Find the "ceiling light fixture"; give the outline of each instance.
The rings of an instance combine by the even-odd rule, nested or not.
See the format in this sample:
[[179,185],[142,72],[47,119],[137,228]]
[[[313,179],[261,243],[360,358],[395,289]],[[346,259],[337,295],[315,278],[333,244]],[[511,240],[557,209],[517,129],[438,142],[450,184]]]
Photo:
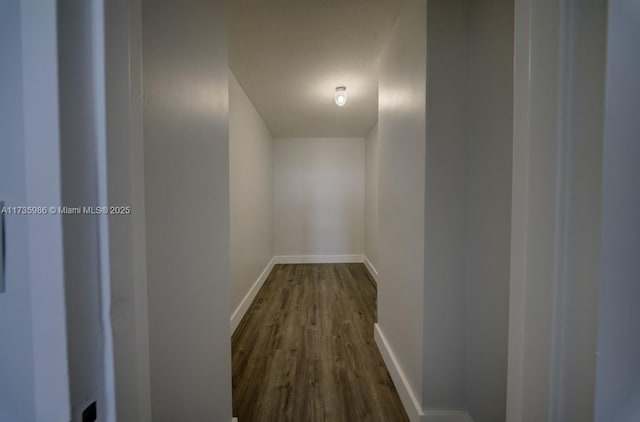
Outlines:
[[339,106],[341,107],[345,105],[347,100],[347,96],[346,87],[344,86],[340,86],[335,88],[335,103]]

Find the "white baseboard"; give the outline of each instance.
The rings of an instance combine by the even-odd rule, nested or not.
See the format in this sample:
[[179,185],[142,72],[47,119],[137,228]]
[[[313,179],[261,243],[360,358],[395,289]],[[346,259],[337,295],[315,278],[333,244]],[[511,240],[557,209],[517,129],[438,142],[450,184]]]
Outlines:
[[405,409],[411,422],[420,422],[424,414],[420,404],[415,395],[396,358],[378,324],[374,324],[374,338],[380,352]]
[[473,422],[467,412],[454,410],[444,410],[430,409],[423,411],[421,405],[412,389],[397,360],[386,338],[377,323],[374,326],[374,338],[380,352],[405,409],[411,422]]
[[259,276],[231,316],[231,332],[234,332],[240,323],[260,289],[273,269],[275,262],[275,257],[270,260],[270,261]]
[[274,260],[276,264],[294,264],[317,263],[363,263],[363,256],[355,254],[353,255],[289,255],[275,256]]
[[232,422],[238,422],[238,418],[234,417],[232,418]]
[[379,284],[379,276],[377,271],[373,265],[370,261],[366,256],[367,255],[363,255],[363,260],[366,267],[373,278],[376,284]]

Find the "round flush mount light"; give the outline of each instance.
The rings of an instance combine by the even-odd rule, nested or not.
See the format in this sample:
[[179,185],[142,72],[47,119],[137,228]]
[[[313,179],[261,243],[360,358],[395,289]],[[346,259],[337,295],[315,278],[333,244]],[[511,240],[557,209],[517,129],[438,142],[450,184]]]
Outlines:
[[346,87],[344,86],[340,86],[335,88],[335,103],[339,106],[341,107],[345,105],[347,100],[347,94]]

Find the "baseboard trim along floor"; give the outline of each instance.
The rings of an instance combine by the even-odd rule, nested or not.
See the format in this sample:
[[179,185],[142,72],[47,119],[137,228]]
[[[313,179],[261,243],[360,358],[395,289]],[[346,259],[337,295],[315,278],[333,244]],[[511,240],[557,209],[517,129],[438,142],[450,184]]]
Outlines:
[[274,259],[276,264],[304,264],[309,263],[309,264],[332,263],[360,263],[364,262],[363,255],[357,254],[349,254],[347,255],[287,255],[275,256]]
[[423,415],[421,407],[407,379],[399,366],[396,358],[377,322],[374,326],[374,338],[389,373],[411,422],[420,422]]
[[368,270],[376,284],[378,284],[378,279],[379,277],[377,269],[375,268],[369,259],[365,256],[363,256],[363,261]]
[[401,369],[395,356],[390,346],[379,325],[376,323],[374,326],[374,338],[389,373],[411,422],[473,422],[467,412],[454,410],[444,410],[430,409],[423,411],[406,377]]
[[275,264],[275,256],[269,262],[252,286],[231,316],[231,333],[235,332],[235,331],[261,288],[271,272]]

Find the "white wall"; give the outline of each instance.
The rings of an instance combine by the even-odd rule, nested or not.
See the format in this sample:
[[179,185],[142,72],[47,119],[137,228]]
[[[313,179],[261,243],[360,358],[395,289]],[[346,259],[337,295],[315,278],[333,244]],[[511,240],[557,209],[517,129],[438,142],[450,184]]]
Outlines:
[[[489,0],[480,2],[432,0],[426,3],[426,17],[423,4],[406,2],[380,59],[380,88],[378,202],[378,256],[381,285],[379,289],[379,328],[396,360],[394,364],[404,375],[402,390],[411,390],[415,398],[412,403],[404,400],[410,415],[424,416],[425,420],[464,420],[466,412],[478,422],[501,420],[505,414],[511,190],[512,88],[512,62],[513,4],[506,0]],[[371,215],[371,204],[367,202],[366,215]],[[383,284],[389,279],[394,281],[388,287]],[[423,254],[420,258],[414,256],[417,250]]]
[[[516,0],[515,5],[515,31],[513,171],[507,408],[507,420],[529,422],[550,420],[554,421],[593,420],[593,401],[595,372],[598,280],[601,246],[602,156],[603,98],[606,27],[606,3],[598,1],[567,1],[560,9],[555,1]],[[604,420],[614,420],[608,412]]]
[[426,3],[422,0],[407,0],[401,9],[394,26],[379,59],[379,152],[378,207],[378,271],[380,278],[378,290],[378,329],[386,339],[390,350],[394,355],[417,402],[412,403],[421,410],[423,365],[422,360],[423,341],[424,265],[425,142],[426,46]]
[[558,4],[553,1],[520,0],[515,2],[514,61],[514,135],[511,251],[507,420],[522,421],[538,421],[547,419],[549,412],[549,389],[552,345],[550,331],[553,309],[554,245],[556,226],[555,208],[556,186],[556,154],[558,71]]
[[365,256],[373,267],[374,271],[377,271],[378,261],[378,191],[379,165],[379,144],[378,123],[372,127],[365,140],[365,217],[364,250]]
[[640,6],[637,2],[609,1],[608,12],[608,26],[604,136],[602,242],[603,251],[601,265],[599,295],[597,375],[595,421],[629,422],[640,420],[640,337],[638,333],[640,286],[640,262],[637,257],[640,250],[640,190],[640,122],[638,118],[640,107],[640,56],[637,44],[640,34]]
[[230,421],[231,417],[230,323],[229,214],[228,78],[225,2],[144,0],[142,4],[143,42],[144,136],[150,368],[152,417],[154,421],[197,420]]
[[[59,102],[60,112],[62,203],[71,207],[105,205],[99,201],[98,174],[98,154],[102,131],[100,102],[103,98],[99,88],[99,76],[93,59],[100,54],[99,45],[102,39],[98,28],[94,26],[93,17],[98,4],[75,0],[59,1],[57,10],[58,28]],[[65,295],[67,311],[67,322],[69,369],[72,421],[80,421],[83,410],[92,402],[97,401],[100,419],[106,419],[111,407],[107,404],[105,356],[111,352],[105,349],[106,342],[101,319],[102,306],[99,233],[99,215],[63,215],[63,226],[65,277]]]
[[[6,251],[4,271],[5,291],[0,293],[0,333],[3,345],[0,349],[0,371],[3,375],[0,381],[0,420],[25,422],[35,420],[35,411],[32,327],[30,285],[25,281],[29,279],[27,231],[28,227],[26,219],[19,216],[0,215],[5,224],[4,230]],[[26,203],[25,160],[23,133],[22,64],[21,7],[20,0],[1,0],[0,6],[0,90],[4,93],[0,98],[0,125],[3,135],[0,157],[0,200],[4,201],[6,206],[17,206]]]
[[282,138],[274,140],[273,148],[274,212],[274,255],[359,255],[363,254],[364,230],[365,162],[365,138]]
[[[68,366],[64,289],[62,221],[59,215],[5,216],[6,264],[6,290],[0,294],[0,335],[2,339],[0,350],[0,420],[23,422],[38,420],[70,421]],[[0,87],[3,93],[0,103],[0,124],[3,129],[0,157],[0,199],[13,206],[57,206],[61,204],[60,156],[56,5],[52,2],[1,0],[0,5]]]
[[106,95],[107,171],[107,204],[132,206],[133,214],[127,217],[114,215],[109,217],[108,251],[110,260],[111,302],[110,315],[113,339],[116,417],[119,422],[151,422],[150,399],[146,251],[144,176],[144,159],[142,127],[142,92],[141,7],[140,0],[125,1],[108,1],[104,3]]
[[229,72],[229,108],[230,208],[231,280],[231,310],[236,309],[273,256],[273,203],[272,138],[268,128],[233,74]]
[[565,199],[559,203],[560,210],[559,229],[561,233],[556,274],[554,345],[554,360],[551,409],[553,420],[564,421],[594,420],[594,396],[595,392],[598,301],[601,247],[602,195],[602,166],[604,107],[604,88],[607,33],[607,2],[590,0],[569,2],[561,25],[562,37],[568,38],[562,43],[562,83],[559,96],[563,114],[562,133],[558,143],[559,162],[561,166],[558,197]]

